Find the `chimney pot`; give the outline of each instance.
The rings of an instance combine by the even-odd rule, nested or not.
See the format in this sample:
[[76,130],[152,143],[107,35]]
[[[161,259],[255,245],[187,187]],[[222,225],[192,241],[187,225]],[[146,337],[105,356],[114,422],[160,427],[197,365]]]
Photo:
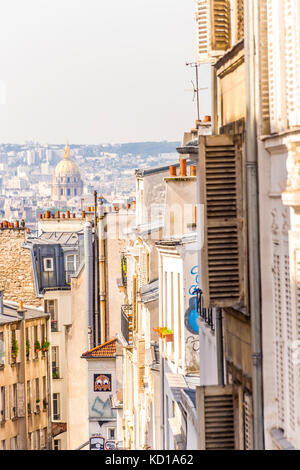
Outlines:
[[70,211],[67,211],[67,217],[69,220],[70,216]]
[[88,210],[88,212],[91,212],[91,207],[89,205]]
[[204,118],[204,123],[211,122],[211,116],[206,115]]
[[85,217],[85,211],[82,211],[82,219],[86,218]]
[[65,214],[63,212],[62,217],[64,220],[65,218]]
[[169,167],[169,173],[171,177],[176,176],[176,166],[173,165]]
[[57,211],[57,217],[59,220],[60,216],[60,211]]
[[75,218],[76,216],[76,214],[74,212],[72,215],[72,218]]
[[191,176],[196,176],[196,169],[197,169],[196,165],[191,165]]
[[180,176],[185,177],[183,176],[187,176],[187,168],[186,159],[182,159],[184,158],[180,159]]

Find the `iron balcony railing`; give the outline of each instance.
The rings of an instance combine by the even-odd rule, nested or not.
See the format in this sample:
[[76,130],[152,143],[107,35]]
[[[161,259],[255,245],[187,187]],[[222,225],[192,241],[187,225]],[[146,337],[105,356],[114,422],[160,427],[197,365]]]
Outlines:
[[132,315],[133,307],[134,306],[126,304],[128,305],[122,305],[121,308],[121,331],[124,338],[130,346],[131,343],[132,345]]
[[211,308],[203,308],[202,305],[202,296],[203,294],[201,289],[197,288],[194,293],[196,294],[197,298],[197,312],[200,318],[205,321],[206,324],[210,327],[212,331],[215,331],[215,328],[213,314],[213,309]]

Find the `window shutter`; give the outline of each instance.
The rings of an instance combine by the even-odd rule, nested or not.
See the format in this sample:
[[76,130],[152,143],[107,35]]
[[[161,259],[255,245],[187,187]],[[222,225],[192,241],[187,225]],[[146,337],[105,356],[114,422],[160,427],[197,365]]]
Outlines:
[[235,0],[236,4],[235,18],[236,24],[236,40],[239,41],[244,38],[244,0]]
[[245,393],[244,396],[244,438],[245,442],[244,444],[245,450],[252,450],[254,449],[253,436],[253,411],[252,398],[249,394]]
[[20,418],[25,416],[25,388],[24,384],[17,383],[17,416]]
[[220,56],[222,52],[230,48],[231,44],[230,8],[230,0],[198,0],[198,5],[196,17],[198,28],[198,59],[199,63],[211,62],[216,57]]
[[230,48],[231,44],[230,12],[230,0],[211,0],[211,10],[212,32],[212,51],[225,51]]
[[14,409],[16,405],[14,399],[14,389],[13,385],[11,385],[9,386],[10,394],[10,419],[13,419],[15,417],[15,413]]
[[4,339],[2,340],[0,340],[0,365],[5,365],[5,343]]
[[300,65],[298,49],[299,45],[299,28],[297,23],[299,22],[299,0],[285,0],[284,10],[285,20],[285,50],[286,62],[285,66],[286,80],[285,79],[286,87],[286,97],[287,101],[286,104],[288,119],[288,127],[300,126],[300,112],[299,108],[300,96],[300,86],[299,82],[300,78]]
[[45,437],[46,431],[46,429],[41,429],[40,432],[40,448],[43,449],[46,447]]
[[144,389],[144,385],[145,365],[145,340],[138,340],[137,351],[138,374],[138,383],[139,393],[143,393]]
[[7,334],[8,350],[8,364],[11,364],[12,362],[12,353],[11,355],[12,347],[12,333],[11,329],[8,329]]
[[261,37],[259,53],[260,82],[260,92],[261,108],[262,128],[261,133],[264,135],[268,135],[270,132],[270,117],[269,94],[269,78],[268,55],[268,30],[267,7],[267,0],[261,0],[259,3],[260,27],[260,37]]
[[233,450],[238,448],[237,440],[238,430],[238,423],[237,408],[234,403],[236,395],[236,391],[234,385],[228,385],[224,387],[220,386],[206,386],[196,387],[196,402],[198,430],[198,449],[203,450]]
[[9,406],[9,398],[10,400],[9,393],[9,386],[6,386],[5,389],[5,420],[9,420],[10,419]]
[[233,307],[240,308],[246,306],[246,289],[245,285],[246,273],[246,243],[243,199],[242,170],[242,152],[241,143],[238,143],[238,136],[224,135],[217,135],[213,136],[201,136],[199,142],[201,180],[200,185],[200,203],[204,205],[204,236],[202,253],[203,307]]

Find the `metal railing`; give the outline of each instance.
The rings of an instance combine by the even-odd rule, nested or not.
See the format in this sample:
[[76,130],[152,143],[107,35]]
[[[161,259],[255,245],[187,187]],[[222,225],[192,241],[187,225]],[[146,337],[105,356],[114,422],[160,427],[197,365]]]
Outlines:
[[202,305],[202,296],[203,294],[201,289],[197,288],[194,292],[195,295],[196,293],[197,299],[197,312],[200,318],[205,321],[206,324],[210,327],[212,331],[215,331],[215,328],[213,314],[213,309],[211,308],[203,308]]
[[126,304],[128,305],[122,305],[121,308],[121,331],[124,338],[127,342],[128,344],[132,344],[132,315],[133,307],[134,306]]

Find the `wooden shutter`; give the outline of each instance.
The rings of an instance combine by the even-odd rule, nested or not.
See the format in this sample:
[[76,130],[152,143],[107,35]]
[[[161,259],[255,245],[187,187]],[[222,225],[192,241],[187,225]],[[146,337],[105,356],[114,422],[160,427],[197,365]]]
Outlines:
[[254,448],[253,435],[253,411],[252,396],[246,393],[244,395],[244,441],[245,439],[244,445],[244,449],[247,450],[253,450]]
[[10,398],[10,419],[16,418],[15,417],[16,415],[14,411],[15,406],[16,406],[14,398],[14,387],[15,386],[11,385],[9,387],[10,394],[9,392]]
[[235,0],[236,8],[235,14],[236,30],[236,40],[239,41],[244,38],[244,0]]
[[45,437],[46,433],[46,428],[44,429],[40,429],[40,448],[43,449],[46,447],[46,441]]
[[10,419],[9,406],[9,398],[10,400],[9,393],[9,386],[5,386],[5,420],[9,420]]
[[231,46],[231,29],[230,6],[230,0],[198,0],[198,5],[196,17],[198,28],[198,59],[199,63],[211,62],[216,57],[220,56],[222,52],[228,50]]
[[18,383],[17,386],[17,415],[19,418],[25,416],[25,385],[20,383]]
[[236,408],[234,404],[235,397],[237,396],[237,391],[233,385],[225,386],[207,386],[196,387],[197,427],[198,425],[198,449],[203,450],[234,450],[239,447],[237,438],[238,432],[238,422]]
[[15,332],[15,338],[18,344],[19,349],[18,354],[16,358],[16,362],[19,363],[21,362],[21,353],[22,355],[21,348],[21,331],[20,329],[16,329]]
[[138,340],[137,349],[137,353],[138,373],[138,383],[139,393],[143,393],[144,389],[144,385],[145,365],[145,340]]
[[230,48],[231,44],[231,38],[230,15],[230,0],[210,0],[211,8],[211,46],[213,51],[225,51]]
[[269,93],[269,77],[268,54],[268,28],[267,5],[267,0],[262,0],[259,2],[260,32],[260,39],[261,37],[259,52],[260,83],[261,116],[262,122],[262,127],[261,131],[262,135],[268,135],[270,132],[270,116]]
[[203,307],[233,307],[240,308],[245,306],[246,300],[245,294],[246,288],[245,284],[246,272],[246,246],[243,196],[242,171],[242,147],[238,144],[237,136],[223,135],[200,137],[199,145],[200,157],[200,203],[204,205],[204,236],[202,253]]

